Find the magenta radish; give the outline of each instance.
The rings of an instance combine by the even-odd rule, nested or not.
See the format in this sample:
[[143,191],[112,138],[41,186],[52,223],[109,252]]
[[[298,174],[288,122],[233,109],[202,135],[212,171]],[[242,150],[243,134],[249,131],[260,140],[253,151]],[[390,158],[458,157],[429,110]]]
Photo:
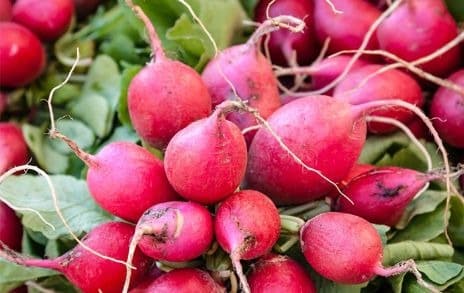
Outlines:
[[[438,90],[433,97],[430,106],[430,116],[435,127],[443,140],[454,147],[460,148],[464,148],[464,96],[461,95],[451,90],[441,87]],[[448,79],[453,82],[464,87],[464,70],[459,70],[451,75]]]
[[0,21],[10,21],[12,16],[12,5],[10,1],[11,0],[0,0]]
[[[275,112],[268,120],[269,125],[286,146],[307,165],[317,170],[331,180],[337,182],[344,179],[357,160],[365,141],[366,133],[366,127],[365,120],[356,113],[348,103],[326,96],[311,96],[295,100],[285,105]],[[278,205],[299,204],[308,202],[322,197],[332,190],[333,186],[318,174],[305,168],[293,158],[289,154],[275,138],[267,128],[261,128],[257,133],[249,149],[249,158],[246,177],[249,188],[255,189],[267,195]]]
[[[77,287],[85,293],[96,293],[100,292],[111,293],[120,293],[122,289],[125,277],[126,267],[124,264],[105,259],[95,255],[79,245],[73,249],[60,257],[53,259],[38,259],[28,258],[17,255],[14,257],[9,253],[2,253],[1,256],[18,264],[34,267],[38,267],[56,270],[62,273],[73,285]],[[91,230],[82,241],[89,247],[106,256],[114,258],[123,261],[127,255],[129,247],[129,243],[134,231],[134,226],[125,223],[115,222],[109,222],[100,225]],[[132,282],[134,285],[143,276],[149,267],[150,263],[149,257],[144,256],[138,249],[134,257],[133,266],[137,268],[134,272]]]
[[17,87],[25,85],[36,79],[42,72],[45,67],[46,61],[45,51],[39,39],[33,33],[23,26],[9,22],[0,22],[0,51],[0,62],[1,66],[0,79],[0,87]]
[[211,98],[201,76],[193,69],[181,62],[169,59],[164,53],[159,39],[153,26],[141,9],[130,1],[126,1],[144,22],[149,34],[151,45],[153,49],[154,59],[143,68],[131,81],[128,90],[128,109],[133,126],[140,137],[154,147],[161,149],[165,148],[172,137],[179,131],[194,121],[207,117],[211,111]]
[[27,163],[30,157],[28,149],[22,131],[19,127],[12,123],[6,122],[0,122],[0,175],[11,168],[17,166],[22,165]]
[[[443,0],[409,0],[402,2],[398,8],[378,27],[377,36],[379,42],[380,48],[394,54],[407,61],[413,61],[432,53],[456,37],[458,33],[458,27],[448,10]],[[445,76],[458,66],[461,60],[459,47],[457,46],[438,58],[419,66],[434,75]]]
[[[297,63],[301,65],[310,63],[317,55],[317,41],[315,36],[313,14],[313,5],[311,1],[287,0],[280,0],[272,3],[269,9],[269,17],[275,17],[281,15],[290,15],[304,20],[306,25],[305,30],[300,33],[296,33],[285,30],[276,31],[271,33],[269,44],[269,50],[271,59],[273,64],[286,65],[292,60],[295,51]],[[264,22],[267,18],[267,8],[272,0],[261,0],[255,9],[255,20],[259,22]]]
[[247,160],[247,153],[245,140],[238,127],[234,124],[225,119],[222,108],[218,107],[210,117],[194,122],[177,133],[167,146],[164,161],[167,178],[176,191],[184,198],[204,204],[214,204],[224,199],[235,191],[244,177]]
[[317,293],[313,282],[308,274],[302,266],[288,256],[269,254],[260,259],[259,261],[252,265],[251,273],[249,273],[247,277],[250,287],[252,293],[279,293],[283,292],[292,293],[299,293],[303,292],[308,293]]
[[[331,53],[343,50],[358,49],[370,27],[381,14],[381,12],[375,6],[364,0],[330,0],[336,9],[342,13],[336,13],[326,0],[315,0],[314,15],[316,34],[320,42],[324,42],[326,38],[330,38],[329,51]],[[367,49],[378,49],[378,43],[376,38],[372,37],[367,45]]]
[[219,244],[225,251],[229,253],[235,270],[239,276],[242,289],[246,292],[250,292],[245,276],[243,274],[240,260],[248,260],[260,257],[268,253],[276,242],[279,236],[280,230],[280,219],[277,208],[267,196],[259,192],[252,190],[242,190],[232,195],[223,201],[217,210],[215,220],[215,230],[216,238]]
[[21,249],[21,244],[22,240],[23,228],[21,223],[19,219],[16,215],[14,211],[4,203],[0,202],[0,241],[11,249],[18,251],[22,250]]
[[[413,78],[399,70],[393,69],[376,75],[372,75],[383,67],[381,65],[367,65],[348,74],[345,79],[338,84],[334,91],[334,97],[354,105],[358,105],[375,100],[380,100],[399,99],[420,107],[424,101],[420,86]],[[413,113],[402,108],[387,106],[382,109],[374,110],[368,114],[385,117],[389,117],[404,123],[411,121],[414,116]],[[386,133],[396,130],[396,126],[374,122],[370,122],[368,126],[369,131],[375,133]]]

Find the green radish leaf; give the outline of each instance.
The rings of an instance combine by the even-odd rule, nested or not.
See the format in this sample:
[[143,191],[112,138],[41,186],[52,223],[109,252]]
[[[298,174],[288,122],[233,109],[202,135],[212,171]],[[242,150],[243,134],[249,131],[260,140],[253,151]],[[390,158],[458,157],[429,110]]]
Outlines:
[[100,95],[94,93],[92,94],[84,95],[79,98],[72,106],[71,111],[72,116],[80,119],[86,123],[93,131],[98,137],[102,137],[106,136],[111,127],[112,117],[111,108],[108,102],[105,98]]
[[385,266],[390,266],[395,264],[401,261],[409,259],[422,260],[448,260],[452,258],[454,251],[453,247],[447,244],[430,243],[426,242],[408,241],[401,242],[385,245],[383,253],[383,261],[382,261]]
[[454,246],[459,247],[464,247],[464,203],[460,199],[454,196],[450,200],[450,214],[451,214],[448,228],[448,232]]
[[119,97],[118,107],[117,112],[118,110],[118,118],[121,123],[126,126],[131,127],[132,126],[128,110],[128,105],[127,98],[128,90],[130,83],[135,75],[139,72],[142,67],[140,66],[132,66],[127,68],[122,72],[121,85],[121,89]]
[[242,5],[245,9],[248,15],[252,18],[253,18],[254,14],[254,10],[259,1],[257,0],[240,0],[240,1]]
[[[78,293],[80,292],[80,291],[74,287],[71,283],[62,276],[58,275],[59,276],[52,276],[42,281],[38,282],[38,286],[39,285],[43,288],[50,290],[54,292]],[[43,293],[43,291],[40,291],[35,288],[31,287],[30,286],[28,293]]]
[[390,231],[391,228],[389,226],[383,225],[374,224],[374,225],[378,232],[382,240],[383,247],[384,246],[386,245],[388,240],[387,236],[387,232]]
[[409,144],[409,139],[401,133],[397,132],[387,136],[371,136],[367,139],[362,151],[359,161],[362,163],[370,164],[374,164],[380,159],[381,159],[388,150],[396,148],[397,149],[403,148]]
[[[78,120],[58,120],[56,123],[56,127],[61,133],[65,135],[76,143],[81,149],[86,149],[90,148],[93,144],[95,139],[94,133],[83,123]],[[69,146],[65,142],[55,139],[50,141],[53,148],[59,152],[66,155],[73,153]]]
[[449,10],[453,16],[456,20],[456,21],[460,22],[464,21],[464,3],[463,1],[451,0],[445,0]]
[[422,272],[429,280],[436,284],[442,285],[446,284],[450,280],[455,278],[463,273],[463,266],[455,263],[439,261],[428,261],[426,262],[418,262],[417,265],[418,270]]
[[35,268],[28,268],[14,264],[8,262],[0,258],[0,292],[8,292],[13,289],[21,285],[26,281],[31,280],[35,280],[39,278],[56,275],[59,273],[51,270]]

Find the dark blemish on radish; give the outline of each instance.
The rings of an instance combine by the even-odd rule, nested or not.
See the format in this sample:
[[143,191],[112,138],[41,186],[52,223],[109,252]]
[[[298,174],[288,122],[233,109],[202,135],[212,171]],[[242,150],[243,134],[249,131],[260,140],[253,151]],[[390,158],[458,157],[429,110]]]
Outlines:
[[382,197],[393,197],[398,196],[400,192],[404,187],[403,185],[399,185],[395,187],[391,187],[391,188],[385,186],[382,181],[378,181],[376,184],[377,188],[379,189],[379,193],[373,194],[375,195],[379,195]]

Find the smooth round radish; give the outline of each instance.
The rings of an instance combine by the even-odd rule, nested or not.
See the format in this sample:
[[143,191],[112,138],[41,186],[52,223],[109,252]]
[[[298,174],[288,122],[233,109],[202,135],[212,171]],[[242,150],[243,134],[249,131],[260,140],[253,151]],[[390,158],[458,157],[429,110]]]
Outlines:
[[232,195],[223,201],[217,210],[215,220],[215,231],[216,239],[221,247],[230,254],[233,266],[239,277],[244,291],[249,292],[248,284],[242,270],[240,260],[250,260],[264,255],[268,253],[276,242],[279,236],[280,230],[280,219],[277,208],[267,196],[257,191],[251,190],[242,190]]
[[[358,176],[364,173],[376,168],[374,165],[366,164],[355,164],[351,170],[348,173],[344,179],[343,179],[339,182],[337,184],[338,187],[343,190],[349,183],[352,180]],[[333,198],[338,198],[340,195],[338,191],[334,188],[327,196]]]
[[235,191],[244,177],[247,160],[247,152],[245,140],[238,127],[234,124],[225,119],[222,108],[218,108],[211,116],[192,123],[177,133],[170,142],[166,149],[164,161],[167,178],[176,191],[184,198],[203,204],[214,204],[224,199]]
[[[419,107],[423,105],[424,101],[419,84],[411,77],[407,74],[399,70],[393,69],[379,74],[375,74],[378,70],[382,69],[383,65],[376,65],[374,64],[365,66],[348,74],[345,79],[338,84],[334,91],[334,97],[349,103],[353,105],[357,105],[376,100],[389,100],[397,99],[402,100]],[[392,106],[374,110],[368,114],[379,116],[392,118],[404,123],[411,121],[414,116],[413,113],[402,108]],[[375,133],[388,133],[396,130],[396,126],[374,122],[370,122],[368,126],[369,131]]]
[[[314,0],[314,17],[316,34],[320,42],[324,42],[328,37],[330,40],[328,51],[332,53],[344,50],[350,50],[359,48],[367,32],[376,19],[380,16],[381,12],[375,6],[364,0],[330,0],[335,8],[342,13],[336,13],[326,0]],[[379,45],[374,35],[369,41],[366,49],[377,49]]]
[[42,72],[45,67],[46,61],[45,51],[39,39],[33,33],[23,26],[9,22],[0,22],[0,51],[0,62],[1,66],[0,79],[0,87],[17,87],[25,85],[36,79]]
[[0,22],[3,21],[10,21],[12,16],[12,5],[10,0],[0,0]]
[[190,293],[197,292],[220,293],[224,293],[227,291],[220,285],[206,272],[202,270],[194,268],[184,268],[182,269],[175,269],[155,279],[150,285],[145,287],[143,291],[140,291],[138,287],[130,291],[130,293],[144,292],[145,293]]
[[87,16],[93,12],[97,8],[101,1],[99,0],[73,0],[75,8],[76,13],[78,17],[79,18],[83,18]]
[[[430,106],[430,116],[435,127],[443,140],[454,147],[460,148],[464,148],[464,96],[451,90],[441,87],[438,90],[433,97]],[[461,86],[464,86],[464,70],[459,70],[451,75],[448,80]]]
[[[297,63],[301,65],[308,64],[317,56],[317,51],[318,47],[314,29],[313,10],[314,10],[312,1],[286,0],[280,0],[272,3],[269,9],[269,17],[275,17],[281,15],[290,15],[304,20],[305,24],[305,30],[299,33],[295,33],[287,30],[279,30],[271,33],[269,43],[269,50],[271,59],[273,64],[286,65],[292,60],[295,51]],[[255,9],[255,20],[258,22],[264,22],[267,18],[267,8],[272,0],[260,0]]]
[[27,145],[24,138],[22,131],[19,127],[12,123],[8,122],[0,122],[0,175],[11,168],[17,166],[22,165],[27,163],[30,157]]
[[[377,36],[379,43],[381,49],[388,51],[407,61],[413,61],[430,54],[434,52],[456,37],[458,33],[458,26],[449,12],[443,0],[410,0],[402,2],[398,8],[386,19],[380,25],[377,30]],[[459,46],[457,46],[446,53],[431,61],[419,66],[429,72],[435,75],[443,76],[449,74],[452,70],[458,66],[461,60]]]
[[[79,244],[78,246],[59,257],[54,259],[39,259],[27,258],[17,255],[11,257],[11,252],[6,254],[1,255],[8,260],[25,266],[38,267],[56,270],[60,272],[75,286],[85,293],[96,293],[100,292],[111,293],[120,293],[122,289],[124,281],[126,269],[124,264],[105,259],[90,252]],[[134,232],[134,227],[129,224],[118,222],[107,222],[96,227],[89,232],[82,241],[84,244],[103,255],[123,261],[128,253],[129,245],[130,240]],[[137,250],[134,257],[133,265],[136,269],[132,277],[132,284],[136,284],[146,272],[150,266],[150,259]]]
[[19,251],[21,250],[22,236],[23,232],[23,228],[21,223],[19,219],[16,215],[14,211],[4,203],[0,202],[0,241],[11,249]]
[[250,287],[252,293],[279,293],[283,292],[292,293],[317,293],[313,282],[303,267],[295,261],[287,256],[281,255],[269,254],[260,259],[259,261],[252,265],[251,273],[249,273],[247,277]]
[[[308,166],[318,171],[334,182],[341,181],[346,176],[357,160],[365,141],[366,135],[366,124],[364,119],[358,117],[349,104],[327,96],[311,96],[295,100],[285,105],[275,112],[268,120],[269,125],[286,146]],[[249,188],[258,190],[271,197],[274,202],[279,205],[299,204],[308,202],[322,197],[333,189],[332,185],[316,173],[303,167],[300,162],[295,161],[270,132],[267,128],[261,128],[257,133],[249,149],[249,158],[246,177]]]
[[360,175],[349,182],[342,190],[354,203],[349,202],[344,198],[340,198],[336,209],[341,212],[353,214],[361,217],[372,223],[393,226],[399,221],[406,207],[411,201],[425,186],[432,178],[428,175],[414,170],[397,167],[379,167]]
[[17,0],[13,7],[13,13],[12,20],[17,23],[21,24],[29,29],[37,35],[42,41],[52,41],[58,38],[64,34],[70,26],[74,12],[74,4],[73,0],[43,0],[39,1],[35,0]]

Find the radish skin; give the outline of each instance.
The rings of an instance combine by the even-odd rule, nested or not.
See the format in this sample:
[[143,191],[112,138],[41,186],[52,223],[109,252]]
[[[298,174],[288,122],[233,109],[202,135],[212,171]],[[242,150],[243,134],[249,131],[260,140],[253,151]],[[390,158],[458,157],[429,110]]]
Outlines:
[[22,130],[14,124],[9,122],[0,122],[0,175],[15,166],[23,165],[28,161],[30,157],[26,142],[25,141]]
[[18,218],[13,210],[4,203],[0,202],[0,241],[11,249],[18,251],[22,250],[21,249],[21,245],[23,232],[23,228],[19,218]]

